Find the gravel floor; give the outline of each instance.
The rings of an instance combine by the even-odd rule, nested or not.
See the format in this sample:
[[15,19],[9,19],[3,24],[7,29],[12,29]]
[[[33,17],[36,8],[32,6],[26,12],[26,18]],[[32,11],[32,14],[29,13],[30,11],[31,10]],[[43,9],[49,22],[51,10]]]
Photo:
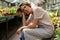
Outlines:
[[20,35],[19,35],[15,33],[15,34],[11,36],[12,37],[8,39],[10,40],[20,40],[19,37],[20,39]]

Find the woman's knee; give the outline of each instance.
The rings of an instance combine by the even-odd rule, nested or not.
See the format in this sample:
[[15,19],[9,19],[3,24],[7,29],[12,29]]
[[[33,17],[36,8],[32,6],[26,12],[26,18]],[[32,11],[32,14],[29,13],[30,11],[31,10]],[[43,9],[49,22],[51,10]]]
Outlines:
[[27,30],[28,29],[23,29],[22,32],[26,32]]
[[26,33],[31,29],[24,29],[22,30],[25,34]]

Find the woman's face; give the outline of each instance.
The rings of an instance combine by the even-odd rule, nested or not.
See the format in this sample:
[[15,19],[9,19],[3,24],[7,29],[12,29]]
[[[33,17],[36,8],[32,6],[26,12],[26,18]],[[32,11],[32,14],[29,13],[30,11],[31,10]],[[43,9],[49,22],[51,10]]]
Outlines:
[[21,9],[24,13],[28,14],[32,13],[32,8],[28,6],[24,5],[20,7],[22,8]]

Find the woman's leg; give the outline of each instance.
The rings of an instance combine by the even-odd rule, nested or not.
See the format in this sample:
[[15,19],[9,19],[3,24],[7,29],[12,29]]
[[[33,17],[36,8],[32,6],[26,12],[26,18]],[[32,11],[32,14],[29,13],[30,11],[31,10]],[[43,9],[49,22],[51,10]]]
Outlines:
[[20,40],[25,40],[23,31],[22,30]]
[[43,28],[36,28],[34,29],[23,29],[25,40],[35,40],[43,38],[47,38],[51,37],[52,33],[50,30],[51,29]]

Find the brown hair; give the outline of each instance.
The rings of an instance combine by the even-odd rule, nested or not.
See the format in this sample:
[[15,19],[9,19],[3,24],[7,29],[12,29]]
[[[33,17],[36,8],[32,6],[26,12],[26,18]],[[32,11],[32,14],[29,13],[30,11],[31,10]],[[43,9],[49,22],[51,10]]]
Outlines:
[[22,3],[19,5],[19,7],[16,12],[18,12],[16,13],[22,12],[21,7],[22,6],[26,5],[27,6],[31,7],[30,3],[26,2]]

